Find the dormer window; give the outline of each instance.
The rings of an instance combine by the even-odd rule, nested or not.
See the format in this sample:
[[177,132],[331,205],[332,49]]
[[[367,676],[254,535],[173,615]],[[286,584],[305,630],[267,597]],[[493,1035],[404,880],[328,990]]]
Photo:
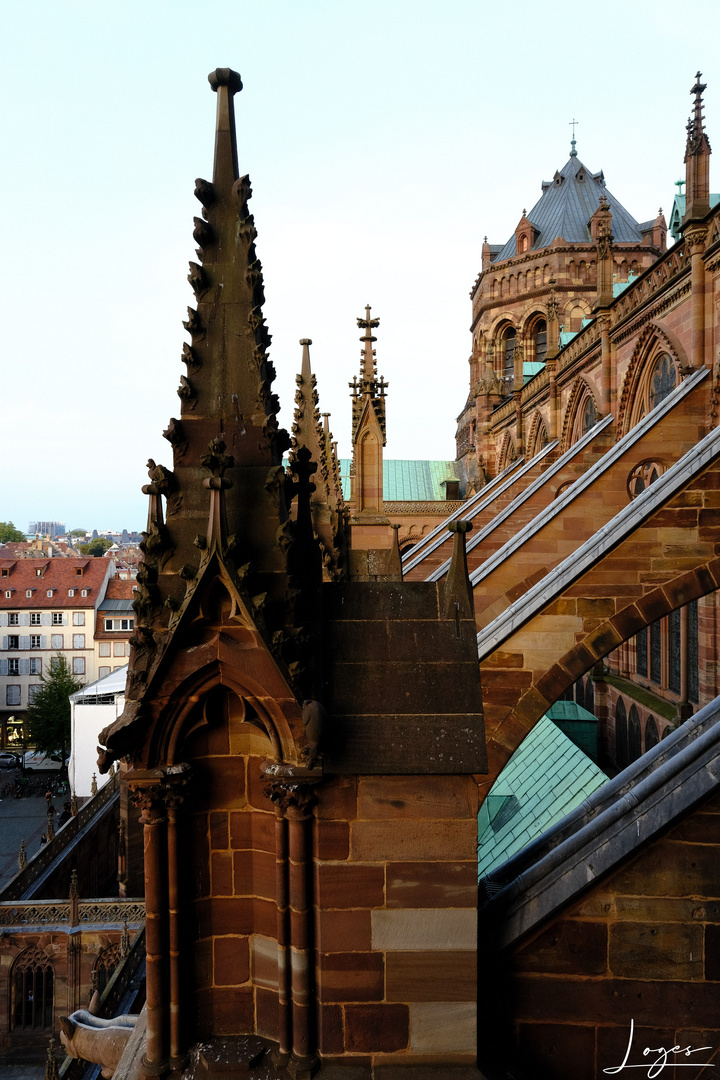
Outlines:
[[68,596],[70,597],[74,597],[76,591],[74,588],[70,588],[69,590],[68,588]]
[[83,567],[76,567],[75,572],[77,577],[78,576],[82,576],[83,574]]
[[10,572],[8,568],[2,568],[1,572],[1,576],[4,577],[8,577]]
[[33,594],[35,590],[33,589],[27,589],[25,594],[27,599],[28,598],[32,598]]
[[6,590],[5,593],[5,597],[7,598],[11,598],[14,590]]
[[88,590],[86,589],[82,589],[81,592],[81,597],[87,597],[88,593]]
[[49,589],[46,594],[48,598],[52,598],[53,595],[55,590],[53,589]]
[[43,571],[41,568],[37,568],[35,572],[37,577],[42,577],[43,573]]

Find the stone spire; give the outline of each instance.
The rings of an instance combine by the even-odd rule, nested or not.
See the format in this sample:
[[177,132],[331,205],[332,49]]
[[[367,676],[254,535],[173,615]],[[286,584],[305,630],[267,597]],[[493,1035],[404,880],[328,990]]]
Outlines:
[[372,319],[370,315],[371,308],[367,304],[365,318],[358,317],[357,326],[365,331],[360,340],[362,344],[360,379],[354,378],[350,385],[352,400],[353,478],[353,499],[355,515],[362,513],[383,514],[383,473],[382,448],[386,442],[385,411],[385,393],[388,387],[383,378],[377,379],[376,354],[372,344],[377,340],[370,332],[379,325],[379,318]]
[[[184,325],[191,341],[183,344],[181,358],[186,367],[178,389],[181,406],[180,418],[171,418],[164,435],[173,448],[173,470],[148,461],[151,482],[142,489],[149,497],[148,527],[143,546],[145,560],[140,570],[137,609],[140,625],[164,626],[183,601],[187,582],[198,560],[198,548],[212,532],[222,547],[231,537],[235,563],[252,563],[258,574],[279,569],[274,547],[277,530],[287,516],[282,481],[268,485],[268,470],[277,469],[290,439],[277,426],[278,399],[270,389],[275,374],[267,352],[271,340],[261,310],[264,301],[262,267],[255,250],[256,228],[248,207],[251,192],[249,176],[239,177],[233,98],[243,88],[239,74],[223,67],[208,76],[217,100],[213,181],[197,179],[194,192],[202,207],[201,216],[193,219],[198,261],[192,261],[188,278],[196,299]],[[267,591],[267,582],[258,581],[258,590]],[[222,458],[222,472],[211,467]]]
[[309,346],[313,343],[310,339],[301,339],[302,353],[301,372],[296,378],[295,412],[292,429],[293,443],[290,457],[293,468],[303,447],[309,454],[310,460],[318,466],[309,502],[312,526],[321,548],[324,575],[326,579],[336,579],[343,574],[345,542],[342,534],[344,527],[344,516],[342,512],[342,494],[339,488],[339,470],[327,421],[328,414],[323,414],[325,422],[321,423],[316,378],[311,370]]
[[383,445],[385,445],[385,395],[388,385],[382,377],[378,380],[376,354],[373,344],[377,339],[369,332],[379,326],[379,318],[372,319],[370,316],[371,306],[366,304],[365,318],[357,317],[357,325],[366,332],[360,339],[362,345],[360,373],[360,380],[354,379],[350,385],[353,399],[353,441],[355,441],[358,427],[364,411],[367,400],[371,400],[383,433]]
[[[311,459],[317,464],[324,481],[328,478],[322,474],[326,467],[324,453],[324,438],[319,409],[319,401],[316,380],[311,368],[309,347],[312,343],[311,339],[303,338],[299,342],[302,347],[301,373],[296,376],[295,408],[292,429],[292,442],[291,459],[294,460],[300,447],[304,446],[310,451]],[[323,501],[325,483],[317,485],[311,502]]]
[[288,520],[288,499],[296,490],[286,482],[281,458],[291,439],[277,425],[278,398],[270,391],[275,372],[267,354],[271,339],[261,310],[264,302],[262,268],[255,249],[256,229],[247,205],[252,194],[249,176],[239,176],[233,97],[243,86],[238,74],[227,67],[212,72],[208,78],[217,100],[213,182],[197,179],[194,192],[203,209],[193,221],[198,260],[190,263],[189,281],[196,301],[183,325],[191,340],[182,346],[181,361],[187,366],[179,385],[180,417],[173,417],[163,434],[173,449],[173,470],[149,460],[149,482],[143,489],[150,499],[134,606],[137,618],[130,666],[126,709],[110,748],[115,758],[123,751],[126,734],[143,708],[145,691],[172,642],[180,621],[194,617],[188,609],[212,592],[234,591],[237,611],[242,606],[262,637],[280,651],[283,627],[292,623],[292,591],[288,584],[288,559],[293,537]]
[[686,168],[686,206],[683,224],[704,217],[710,210],[709,199],[710,190],[709,173],[709,159],[711,152],[710,144],[704,129],[702,95],[707,85],[700,82],[701,73],[697,71],[696,80],[690,92],[694,97],[693,113],[688,121],[686,147],[684,160]]

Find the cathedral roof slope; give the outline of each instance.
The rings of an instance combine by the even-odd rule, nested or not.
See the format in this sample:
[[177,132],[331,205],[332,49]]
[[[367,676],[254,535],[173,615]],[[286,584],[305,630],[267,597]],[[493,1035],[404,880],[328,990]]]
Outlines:
[[[593,244],[589,224],[602,196],[607,199],[612,215],[612,230],[614,242],[640,244],[643,239],[643,233],[637,221],[606,188],[603,173],[591,173],[576,155],[571,155],[563,169],[556,173],[553,181],[544,181],[542,196],[526,216],[534,227],[537,235],[531,249],[535,250],[550,246],[559,235],[569,243]],[[514,233],[494,259],[495,264],[516,255],[516,237]]]
[[[457,461],[433,460],[383,459],[383,493],[385,501],[444,501],[446,496],[441,482],[453,478],[460,478],[460,470]],[[349,500],[351,487],[350,470],[352,459],[340,459],[341,478],[344,498]]]
[[481,881],[481,893],[503,924],[498,938],[504,946],[524,935],[636,851],[650,839],[667,828],[691,808],[717,790],[720,755],[720,699],[716,698],[617,776],[594,791],[559,822],[491,872]]
[[533,727],[499,775],[481,808],[478,818],[478,873],[481,878],[505,862],[569,813],[609,779],[605,773],[545,715]]

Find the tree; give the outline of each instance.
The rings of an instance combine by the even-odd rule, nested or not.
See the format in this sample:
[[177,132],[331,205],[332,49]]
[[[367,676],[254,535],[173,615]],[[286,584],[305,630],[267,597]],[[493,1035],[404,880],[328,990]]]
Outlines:
[[10,541],[19,541],[21,542],[25,540],[25,535],[19,530],[15,528],[14,524],[10,521],[6,522],[0,522],[0,543],[4,543]]
[[31,739],[39,750],[49,753],[61,752],[63,763],[70,747],[71,735],[71,718],[70,695],[80,689],[84,683],[73,675],[66,659],[58,653],[51,661],[49,674],[41,676],[41,685],[27,711],[27,722]]
[[105,537],[98,537],[85,544],[77,545],[82,554],[97,557],[102,556],[107,549],[112,546],[112,541]]
[[74,529],[70,531],[69,535],[73,537],[84,538],[87,534],[87,530],[83,529]]

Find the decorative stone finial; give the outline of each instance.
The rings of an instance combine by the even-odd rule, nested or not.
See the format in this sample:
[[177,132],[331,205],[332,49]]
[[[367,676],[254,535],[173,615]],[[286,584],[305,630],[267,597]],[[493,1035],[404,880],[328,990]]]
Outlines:
[[471,521],[459,518],[448,523],[449,530],[454,533],[453,550],[444,588],[443,599],[443,613],[446,618],[455,617],[457,633],[460,637],[459,619],[474,619],[474,605],[473,590],[468,573],[466,547],[466,534],[472,530],[473,526]]
[[233,96],[242,89],[242,82],[239,74],[229,68],[218,68],[207,77],[212,88],[217,94],[216,135],[212,186],[218,191],[229,191],[238,178],[239,174],[237,156]]
[[93,773],[91,783],[91,792],[92,796],[96,795],[98,791],[97,778],[96,773]]

